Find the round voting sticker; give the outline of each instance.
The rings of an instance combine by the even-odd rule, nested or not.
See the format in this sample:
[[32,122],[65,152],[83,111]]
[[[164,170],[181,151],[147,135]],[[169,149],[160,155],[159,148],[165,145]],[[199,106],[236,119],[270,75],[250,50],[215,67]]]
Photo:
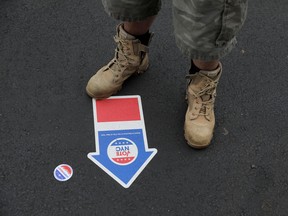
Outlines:
[[55,179],[57,179],[59,181],[65,181],[69,180],[72,176],[73,175],[73,171],[72,167],[66,164],[62,164],[58,166],[54,169],[54,175]]
[[113,140],[109,145],[107,149],[107,153],[110,160],[114,163],[118,165],[128,165],[134,162],[136,159],[138,155],[138,149],[135,143],[132,141],[126,138],[120,138]]

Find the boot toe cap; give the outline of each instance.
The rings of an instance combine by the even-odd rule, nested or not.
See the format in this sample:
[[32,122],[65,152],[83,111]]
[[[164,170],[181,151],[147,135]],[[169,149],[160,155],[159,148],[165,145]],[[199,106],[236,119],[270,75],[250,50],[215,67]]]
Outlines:
[[87,94],[91,97],[98,99],[102,99],[107,98],[116,93],[120,90],[121,86],[115,85],[115,84],[111,78],[104,75],[102,71],[98,71],[95,75],[91,77],[87,84],[86,89]]
[[198,148],[199,149],[208,147],[211,141],[213,134],[213,129],[205,127],[206,126],[190,125],[185,125],[184,129],[185,133],[185,138],[187,141],[188,145],[189,145],[194,148]]

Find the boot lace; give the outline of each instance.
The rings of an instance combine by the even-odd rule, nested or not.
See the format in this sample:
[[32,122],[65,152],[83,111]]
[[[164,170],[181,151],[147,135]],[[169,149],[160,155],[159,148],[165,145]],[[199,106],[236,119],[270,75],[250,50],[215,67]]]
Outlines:
[[[214,104],[216,95],[215,89],[216,89],[218,82],[219,81],[214,81],[209,79],[205,77],[202,77],[207,80],[204,87],[201,87],[199,92],[192,91],[192,93],[195,98],[196,103],[199,104],[199,99],[197,98],[202,98],[201,107],[198,115],[204,116],[208,116],[210,113],[209,111],[212,105]],[[190,75],[186,75],[186,79],[188,79],[188,87],[194,77],[199,76],[199,74],[188,74]]]
[[[116,36],[115,35],[114,39],[117,44],[117,46],[115,50],[115,55],[113,59],[109,65],[108,66],[112,71],[114,73],[123,71],[129,64],[129,60],[133,60],[133,59],[129,57],[132,54],[128,45],[128,42],[123,39],[120,38]],[[117,75],[118,77],[118,74]]]

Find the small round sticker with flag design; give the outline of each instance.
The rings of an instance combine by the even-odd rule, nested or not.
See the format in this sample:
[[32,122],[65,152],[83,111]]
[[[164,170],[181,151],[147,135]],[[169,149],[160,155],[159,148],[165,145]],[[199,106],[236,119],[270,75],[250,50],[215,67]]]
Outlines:
[[54,170],[54,176],[56,180],[61,181],[65,181],[69,180],[72,176],[73,175],[73,171],[72,167],[66,164],[60,164],[62,165],[58,165]]

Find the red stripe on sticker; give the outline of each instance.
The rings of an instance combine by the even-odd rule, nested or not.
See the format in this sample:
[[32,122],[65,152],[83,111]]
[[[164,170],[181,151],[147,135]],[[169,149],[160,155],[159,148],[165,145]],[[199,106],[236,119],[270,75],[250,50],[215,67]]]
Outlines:
[[138,98],[116,98],[114,99],[96,100],[97,118],[99,123],[100,122],[105,122],[124,121],[134,121],[141,120],[139,106],[138,102]]
[[72,173],[70,167],[64,165],[60,167],[62,168],[62,169],[66,171],[69,175]]

